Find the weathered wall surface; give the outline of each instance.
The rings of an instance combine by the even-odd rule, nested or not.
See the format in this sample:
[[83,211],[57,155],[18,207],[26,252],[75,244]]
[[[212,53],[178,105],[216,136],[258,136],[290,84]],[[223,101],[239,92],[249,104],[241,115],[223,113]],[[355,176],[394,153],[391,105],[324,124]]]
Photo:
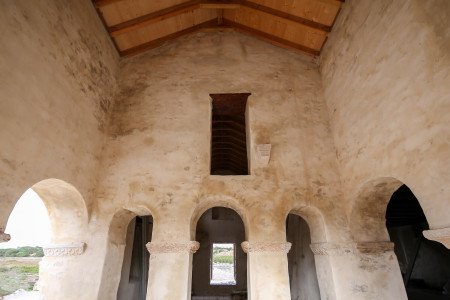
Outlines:
[[0,199],[1,203],[0,216],[0,227],[4,227],[8,217],[16,201],[25,190],[40,181],[49,178],[61,179],[75,186],[81,193],[89,208],[92,201],[92,193],[96,183],[97,167],[99,159],[115,84],[115,76],[118,66],[117,54],[109,41],[90,1],[41,1],[31,3],[25,0],[14,1],[2,0],[0,4],[0,27],[2,31],[0,43],[0,138],[1,142],[0,165]]
[[[53,243],[62,244],[86,242],[88,233],[87,224],[98,173],[97,168],[99,163],[115,86],[115,76],[118,69],[118,58],[89,0],[54,1],[50,0],[32,2],[24,0],[13,1],[1,0],[0,5],[0,26],[2,33],[0,37],[0,192],[0,227],[4,227],[17,199],[31,186],[39,193],[49,211],[53,229]],[[80,299],[79,293],[86,293],[89,300],[89,289],[93,290],[89,267],[83,256],[44,257],[41,263],[40,285],[46,299]]]
[[[330,239],[343,240],[348,238],[345,221],[340,212],[338,176],[334,151],[317,65],[310,59],[235,33],[201,33],[181,38],[168,45],[122,62],[119,96],[112,112],[110,138],[106,147],[102,182],[99,186],[98,205],[94,212],[94,219],[109,220],[121,208],[136,210],[145,207],[151,212],[155,222],[153,242],[188,241],[194,238],[196,219],[207,209],[214,206],[232,207],[240,214],[246,227],[247,240],[255,242],[285,243],[285,218],[291,209],[314,205],[318,212],[319,223],[325,220]],[[211,110],[209,93],[233,93],[251,92],[248,102],[249,152],[252,169],[250,176],[209,176]],[[249,263],[256,268],[251,279],[254,283],[256,299],[289,297],[287,255],[271,254],[253,255]],[[164,283],[166,277],[173,281],[183,282],[190,266],[184,254],[177,258],[175,254],[163,256],[154,254],[152,258],[151,266],[167,264],[165,271],[153,274],[150,267],[149,292],[157,290],[158,294],[149,299],[183,299],[189,292],[189,285],[177,290]],[[271,159],[267,167],[255,164],[255,144],[272,143]],[[256,272],[260,260],[264,261],[264,272]],[[107,225],[97,224],[96,232],[105,231]],[[110,280],[119,274],[108,274],[102,280]],[[272,290],[268,293],[258,288],[265,285]],[[314,236],[326,236],[325,231]]]
[[[357,1],[349,0],[338,19],[321,57],[321,70],[326,99],[329,110],[334,138],[349,215],[355,202],[356,195],[366,182],[383,177],[395,178],[409,186],[421,203],[431,228],[441,228],[450,226],[449,184],[450,173],[450,77],[450,2],[443,0],[420,1],[416,0],[400,1],[387,0],[375,1],[365,0]],[[361,211],[362,216],[373,214],[367,211]],[[382,210],[378,218],[385,218]]]

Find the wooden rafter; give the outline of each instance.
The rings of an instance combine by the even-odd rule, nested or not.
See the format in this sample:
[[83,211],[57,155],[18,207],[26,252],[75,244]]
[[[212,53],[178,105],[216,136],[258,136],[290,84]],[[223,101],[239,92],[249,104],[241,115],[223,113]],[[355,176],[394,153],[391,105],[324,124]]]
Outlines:
[[[244,7],[306,26],[326,33],[330,32],[332,27],[321,23],[282,11],[248,0],[191,0],[160,10],[108,27],[103,17],[102,7],[107,5],[126,0],[92,0],[101,19],[111,36],[113,41],[121,56],[127,56],[136,54],[159,46],[166,42],[183,35],[201,30],[223,30],[230,29],[259,38],[281,47],[298,50],[313,56],[318,56],[321,51],[306,46],[266,32],[260,29],[254,28],[225,18],[223,13],[224,9],[237,9]],[[124,50],[119,48],[114,37],[158,22],[197,10],[198,9],[217,9],[217,18],[213,20],[207,21],[179,31]],[[316,0],[321,2],[340,7],[345,0]],[[322,49],[327,37],[322,43],[321,48]]]
[[148,25],[191,11],[200,8],[200,0],[193,0],[170,7],[154,12],[120,23],[116,25],[109,27],[108,31],[113,37]]
[[[242,6],[266,13],[298,23],[309,27],[327,32],[331,32],[331,27],[317,22],[294,15],[271,8],[251,1],[243,0],[232,1],[226,3],[215,1],[192,0],[173,6],[135,18],[106,28],[112,37],[158,22],[190,11],[202,8],[207,9],[219,9],[218,18],[218,24],[221,25],[221,13],[223,13],[223,9],[236,9]],[[102,6],[101,4],[107,2],[108,4],[119,0],[100,0],[100,2],[96,2],[97,7]]]
[[331,27],[311,20],[294,15],[278,10],[259,4],[250,1],[244,0],[240,0],[240,4],[248,8],[269,14],[288,20],[304,25],[309,27],[327,32],[331,32]]
[[281,47],[300,51],[308,54],[313,56],[317,56],[321,53],[319,51],[308,47],[273,35],[236,22],[227,19],[223,19],[224,23],[231,26],[240,32],[246,34],[253,36],[266,41],[270,43]]
[[120,52],[120,56],[128,56],[137,54],[157,47],[168,41],[172,40],[184,35],[195,32],[204,28],[212,27],[217,26],[216,19],[212,19],[214,20],[207,21],[182,30],[165,36],[134,47],[121,51]]

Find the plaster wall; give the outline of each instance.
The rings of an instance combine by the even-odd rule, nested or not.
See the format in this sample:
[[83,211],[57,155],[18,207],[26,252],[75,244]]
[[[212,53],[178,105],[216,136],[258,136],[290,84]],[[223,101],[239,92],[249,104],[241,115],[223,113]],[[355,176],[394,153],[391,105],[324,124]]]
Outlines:
[[[152,242],[185,242],[195,239],[195,224],[202,213],[213,206],[231,207],[240,214],[246,228],[246,239],[251,242],[285,243],[285,220],[288,212],[295,208],[313,207],[318,211],[313,222],[326,223],[326,231],[314,232],[315,242],[328,235],[332,240],[344,240],[349,238],[345,219],[340,211],[339,192],[339,179],[327,112],[321,89],[321,81],[317,66],[314,60],[236,33],[199,33],[180,38],[165,46],[122,62],[118,97],[112,112],[111,123],[98,194],[98,206],[93,213],[96,220],[110,220],[119,208],[136,209],[144,207],[149,210],[155,220]],[[209,176],[211,109],[209,93],[235,93],[250,92],[247,111],[248,147],[251,170],[248,176]],[[151,254],[148,299],[184,299],[190,292],[189,274],[192,255],[173,253]],[[273,299],[290,297],[286,253],[248,253],[249,268],[254,270],[249,280],[255,299]],[[270,143],[273,147],[268,166],[258,164],[256,158],[256,144]],[[114,281],[117,274],[104,274],[103,281]],[[182,284],[168,288],[175,279]],[[99,223],[98,233],[107,228]],[[99,295],[107,292],[100,287]]]
[[[367,181],[391,177],[407,185],[418,198],[432,229],[443,228],[450,226],[449,184],[450,172],[448,166],[450,162],[450,78],[450,2],[443,0],[420,1],[416,0],[399,1],[387,0],[376,1],[364,0],[359,1],[349,0],[345,4],[321,56],[320,64],[325,96],[329,112],[343,186],[347,211],[350,218],[358,193]],[[382,205],[375,222],[383,217],[386,201]],[[357,211],[361,216],[374,214],[369,211]],[[365,227],[354,230],[364,233]],[[385,232],[383,239],[388,238]]]
[[[19,197],[26,189],[43,180],[50,178],[56,178],[72,184],[83,196],[88,211],[92,207],[93,191],[96,185],[97,169],[105,136],[108,114],[111,107],[115,85],[115,75],[118,69],[118,57],[109,41],[90,1],[57,1],[45,0],[34,3],[24,0],[13,1],[1,0],[0,5],[0,27],[2,31],[0,43],[0,136],[1,143],[0,178],[2,184],[0,191],[1,206],[0,213],[0,227],[4,228],[10,213]],[[40,194],[52,188],[47,187],[36,191]],[[47,195],[43,195],[44,203]]]
[[[28,188],[33,187],[43,200],[49,212],[52,226],[52,243],[59,245],[85,242],[89,244],[89,239],[97,236],[88,231],[90,213],[93,206],[99,163],[115,89],[118,58],[90,1],[86,0],[52,1],[1,0],[0,5],[0,81],[0,202],[0,231],[2,231],[17,200]],[[92,271],[89,267],[96,258],[83,255],[70,257],[45,257],[41,263],[40,287],[46,299],[83,299],[94,299],[90,293],[98,288]]]

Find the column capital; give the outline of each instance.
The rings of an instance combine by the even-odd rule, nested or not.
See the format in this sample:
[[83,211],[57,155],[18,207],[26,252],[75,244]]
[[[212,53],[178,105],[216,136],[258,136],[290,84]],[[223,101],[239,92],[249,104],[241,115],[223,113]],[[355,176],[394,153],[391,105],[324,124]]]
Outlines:
[[450,226],[446,228],[435,229],[427,230],[423,231],[425,238],[439,242],[449,249],[450,249]]
[[245,253],[258,252],[274,252],[287,253],[289,252],[292,245],[291,243],[287,242],[253,242],[243,241],[245,242],[241,243],[242,248]]
[[0,243],[4,242],[8,242],[11,238],[12,237],[8,234],[4,233],[4,228],[0,228]]
[[148,250],[150,254],[165,253],[189,253],[193,254],[194,253],[198,250],[200,246],[199,242],[195,241],[179,242],[167,242],[164,241],[160,242],[150,242],[146,244],[147,250]]
[[43,248],[44,254],[47,257],[54,257],[71,256],[75,256],[80,255],[84,253],[86,247],[86,243],[82,242],[84,243],[71,244],[63,245],[53,245],[47,246]]
[[311,250],[313,251],[314,255],[338,256],[354,254],[376,254],[388,252],[393,251],[394,247],[393,243],[389,241],[383,241],[381,242],[359,242],[337,243],[314,243],[310,245]]

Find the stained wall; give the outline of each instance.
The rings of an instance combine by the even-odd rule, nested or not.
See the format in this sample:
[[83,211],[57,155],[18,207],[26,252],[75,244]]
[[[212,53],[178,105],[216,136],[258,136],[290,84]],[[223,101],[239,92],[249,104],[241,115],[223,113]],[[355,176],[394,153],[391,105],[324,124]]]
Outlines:
[[320,67],[323,83],[344,191],[347,210],[350,215],[357,194],[366,182],[383,177],[392,177],[408,185],[417,197],[425,213],[431,228],[444,228],[450,225],[448,198],[450,194],[449,180],[450,146],[450,98],[450,2],[443,0],[419,1],[415,0],[401,1],[384,0],[378,1],[358,1],[348,0],[321,55]]
[[66,181],[78,189],[86,202],[87,209],[91,209],[97,174],[97,167],[99,162],[115,88],[115,78],[118,67],[118,57],[101,24],[90,1],[40,1],[32,4],[27,0],[11,1],[0,1],[0,27],[2,31],[0,45],[0,137],[1,143],[0,180],[2,184],[0,191],[1,206],[0,213],[0,227],[4,228],[9,214],[17,200],[25,190],[44,179],[55,178]]

